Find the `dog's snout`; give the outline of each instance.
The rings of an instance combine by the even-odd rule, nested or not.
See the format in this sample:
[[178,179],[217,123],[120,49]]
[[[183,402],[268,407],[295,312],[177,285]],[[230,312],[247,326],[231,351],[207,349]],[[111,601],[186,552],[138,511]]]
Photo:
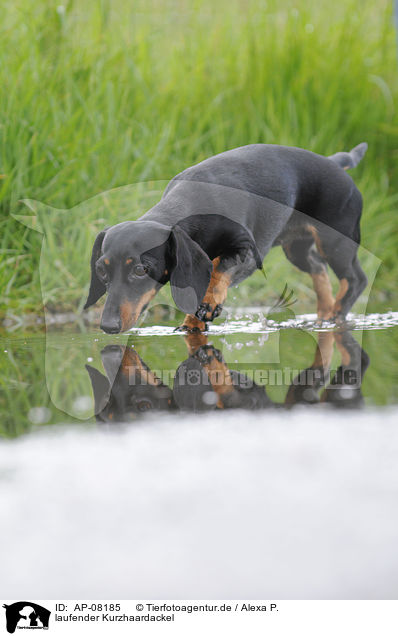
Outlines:
[[111,321],[109,320],[105,322],[101,322],[101,329],[105,332],[109,334],[113,334],[120,333],[121,329],[121,322],[120,317],[119,319],[115,319]]

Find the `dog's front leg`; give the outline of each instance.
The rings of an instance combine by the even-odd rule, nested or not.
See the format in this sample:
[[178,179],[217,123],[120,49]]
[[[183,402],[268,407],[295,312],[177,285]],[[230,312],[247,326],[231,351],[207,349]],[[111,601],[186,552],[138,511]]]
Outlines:
[[206,330],[206,323],[212,321],[221,314],[223,306],[227,297],[228,288],[232,285],[237,284],[252,274],[258,266],[255,259],[252,254],[251,250],[245,250],[233,256],[218,257],[213,260],[213,270],[208,288],[202,302],[194,315],[187,314],[181,328],[189,332],[202,331]]
[[219,316],[222,310],[222,307],[226,299],[228,290],[232,280],[232,273],[231,269],[227,267],[227,263],[219,257],[213,260],[213,270],[210,282],[204,298],[195,315],[198,319],[205,322],[210,321]]
[[231,283],[231,272],[225,267],[226,263],[222,261],[221,257],[217,257],[212,261],[213,265],[213,270],[208,288],[202,302],[196,311],[195,315],[187,314],[181,328],[189,332],[205,331],[206,323],[219,316],[222,310],[222,306],[226,299],[228,289]]

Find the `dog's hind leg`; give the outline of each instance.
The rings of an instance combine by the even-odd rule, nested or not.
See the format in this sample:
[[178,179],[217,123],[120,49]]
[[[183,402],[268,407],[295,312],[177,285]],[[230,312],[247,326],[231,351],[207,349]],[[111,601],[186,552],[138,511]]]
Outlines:
[[336,300],[333,309],[333,319],[339,321],[343,321],[353,305],[367,285],[367,278],[358,260],[357,254],[359,239],[359,228],[357,232],[358,241],[348,237],[331,228],[324,228],[319,230],[319,238],[323,253],[327,262],[335,273],[339,281],[339,289],[336,296]]
[[332,318],[335,301],[333,297],[332,290],[325,259],[320,255],[315,246],[314,239],[311,235],[308,238],[298,239],[282,245],[284,251],[289,261],[301,270],[310,274],[312,278],[314,290],[317,297],[317,314],[319,320],[326,320]]
[[346,407],[360,407],[363,403],[363,397],[361,392],[361,388],[363,377],[369,365],[369,356],[361,347],[348,330],[341,330],[333,333],[336,343],[341,355],[341,363],[336,372],[331,382],[325,389],[321,398],[321,402],[326,402]]
[[360,265],[356,253],[350,262],[332,257],[327,258],[329,263],[339,279],[340,286],[336,298],[335,304],[333,310],[333,318],[339,321],[344,320],[347,314],[353,305],[367,285],[367,278]]
[[318,248],[336,275],[339,280],[340,284],[333,310],[333,318],[338,321],[343,321],[353,305],[367,285],[367,278],[358,260],[357,253],[360,240],[360,229],[359,225],[362,209],[362,198],[359,192],[355,187],[350,197],[343,207],[334,211],[330,226],[318,224],[316,231]]
[[318,339],[316,351],[313,362],[311,366],[300,372],[294,379],[287,392],[284,404],[288,407],[298,403],[315,403],[319,401],[318,392],[320,388],[324,386],[329,379],[329,372],[333,353],[334,343],[334,335],[332,331],[318,332]]
[[367,278],[358,261],[357,255],[355,255],[348,272],[344,277],[340,278],[340,288],[337,294],[334,310],[334,315],[336,319],[344,319],[346,315],[367,285]]

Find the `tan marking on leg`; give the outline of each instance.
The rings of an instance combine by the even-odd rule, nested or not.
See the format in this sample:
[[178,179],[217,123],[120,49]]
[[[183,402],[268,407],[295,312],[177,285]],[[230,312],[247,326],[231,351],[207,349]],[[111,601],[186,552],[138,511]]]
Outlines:
[[108,265],[110,264],[110,262],[108,258],[105,258],[104,261],[105,264]]
[[193,355],[200,347],[205,345],[208,343],[208,339],[206,335],[202,333],[190,333],[185,336],[185,341],[189,355]]
[[[231,279],[227,272],[221,272],[217,270],[220,264],[220,257],[217,257],[212,261],[213,265],[213,269],[209,285],[203,300],[203,303],[208,303],[213,311],[217,305],[223,305],[226,299],[229,286],[231,282]],[[211,313],[208,318],[211,319]]]
[[341,302],[347,292],[349,288],[349,284],[347,280],[347,279],[344,278],[340,280],[340,285],[339,290],[336,296],[336,299],[333,311],[334,315],[340,312],[342,307],[342,302]]
[[230,394],[234,392],[234,388],[231,374],[226,364],[217,360],[214,356],[208,364],[204,364],[203,367],[206,371],[213,389],[219,398],[217,404],[217,408],[224,408],[222,397]]
[[[217,257],[212,261],[213,265],[213,269],[208,288],[202,302],[210,304],[211,310],[206,316],[206,320],[210,320],[213,311],[217,305],[222,305],[227,297],[227,291],[230,284],[231,280],[227,273],[216,271],[220,263],[220,257]],[[205,322],[198,319],[194,315],[187,314],[181,327],[186,327],[191,330],[199,329],[201,331],[205,331]]]
[[342,334],[336,333],[334,335],[336,343],[337,346],[341,355],[341,360],[342,366],[349,366],[351,361],[351,357],[349,352],[343,343],[343,339]]
[[128,301],[124,301],[120,306],[120,315],[122,323],[122,331],[126,331],[134,325],[138,319],[142,311],[144,306],[149,303],[156,293],[156,289],[152,289],[147,292],[135,303]]
[[330,319],[333,314],[334,302],[330,280],[326,270],[320,273],[315,273],[311,274],[312,277],[314,290],[317,296],[317,312],[318,318],[325,320]]
[[309,224],[308,226],[307,224],[307,230],[311,233],[313,237],[318,251],[320,255],[324,258],[326,258],[322,248],[321,241],[317,230],[314,226]]
[[328,370],[330,366],[333,353],[334,337],[333,332],[322,332],[318,334],[318,338],[317,347],[313,363],[311,368],[321,368],[325,370]]
[[[320,387],[317,382],[314,375],[311,381],[309,371],[315,371],[322,370],[324,378],[329,371],[333,354],[334,344],[334,336],[333,332],[322,332],[318,334],[317,345],[314,358],[312,365],[305,370],[307,374],[307,389],[314,389],[317,393]],[[296,386],[293,381],[287,392],[284,403],[287,405],[292,405],[297,403],[297,392],[300,392],[300,387]]]

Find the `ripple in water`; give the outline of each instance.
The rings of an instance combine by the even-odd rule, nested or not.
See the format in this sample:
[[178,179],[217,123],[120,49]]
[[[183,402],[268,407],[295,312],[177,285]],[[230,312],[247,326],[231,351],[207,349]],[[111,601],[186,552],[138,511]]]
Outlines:
[[[279,321],[267,318],[266,313],[259,310],[245,311],[243,315],[236,313],[232,317],[227,317],[224,323],[209,326],[209,333],[215,335],[239,333],[268,334],[284,329],[301,329],[309,331],[331,331],[342,327],[331,321],[324,321],[319,325],[316,314],[303,314],[290,319]],[[348,314],[345,325],[352,330],[370,330],[383,329],[398,326],[398,312],[390,312],[383,314],[377,313],[366,315]],[[134,328],[130,332],[142,336],[185,335],[185,332],[175,331],[175,327],[163,326],[152,326],[148,327]]]

